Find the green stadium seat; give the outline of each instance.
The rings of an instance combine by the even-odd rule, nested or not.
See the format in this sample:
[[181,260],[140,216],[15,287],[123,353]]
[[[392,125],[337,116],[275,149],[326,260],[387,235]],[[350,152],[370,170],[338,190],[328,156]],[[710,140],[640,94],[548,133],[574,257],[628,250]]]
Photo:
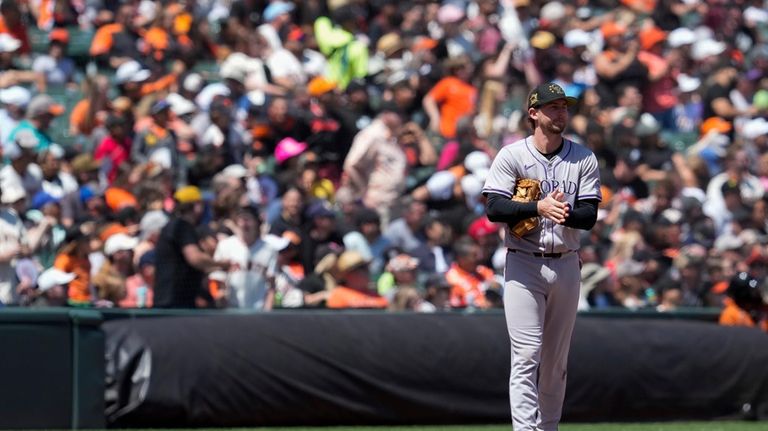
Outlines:
[[[94,32],[89,30],[85,31],[75,27],[67,27],[70,35],[70,40],[67,54],[69,57],[78,58],[87,57],[89,52],[90,47]],[[36,28],[30,28],[28,31],[32,51],[39,54],[46,53],[49,45],[48,32],[40,30]]]
[[30,45],[33,53],[47,53],[49,43],[48,38],[48,33],[44,31],[40,30],[35,27],[29,27],[28,30],[28,36],[30,41]]
[[220,81],[219,69],[219,65],[217,62],[210,60],[203,60],[198,62],[192,67],[191,71],[199,73],[205,80],[210,81]]

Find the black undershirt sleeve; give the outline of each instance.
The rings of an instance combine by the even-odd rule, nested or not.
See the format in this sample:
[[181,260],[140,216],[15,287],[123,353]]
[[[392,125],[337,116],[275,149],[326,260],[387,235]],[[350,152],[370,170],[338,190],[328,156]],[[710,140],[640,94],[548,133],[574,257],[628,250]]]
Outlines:
[[[525,219],[538,216],[537,206],[537,202],[519,202],[513,201],[503,195],[492,193],[487,194],[486,212],[489,220],[493,222],[505,223],[513,225]],[[589,199],[576,202],[564,224],[565,226],[577,229],[588,230],[592,228],[596,222],[597,218],[597,209],[599,202],[597,199]]]
[[516,202],[502,195],[493,193],[487,193],[486,212],[489,220],[493,222],[505,223],[513,225],[525,219],[538,216],[537,201],[529,202]]
[[593,227],[597,220],[597,213],[599,201],[596,199],[589,199],[585,200],[580,200],[576,202],[564,224],[565,226],[577,229],[588,230]]

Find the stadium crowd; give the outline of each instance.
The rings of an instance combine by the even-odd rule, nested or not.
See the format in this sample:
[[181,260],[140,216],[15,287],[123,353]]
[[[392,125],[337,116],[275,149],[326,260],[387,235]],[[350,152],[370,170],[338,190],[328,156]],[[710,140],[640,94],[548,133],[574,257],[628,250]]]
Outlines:
[[612,307],[666,311],[682,307],[727,307],[728,280],[741,271],[764,283],[768,258],[768,10],[761,0],[680,0],[487,0],[325,1],[203,0],[125,1],[3,0],[0,4],[0,134],[3,164],[0,176],[0,304],[46,306],[237,308],[354,307],[425,311],[501,307],[502,231],[486,219],[480,190],[495,152],[530,132],[523,103],[530,88],[551,79],[580,101],[572,110],[568,138],[592,148],[600,161],[603,197],[596,227],[582,238],[582,309]]

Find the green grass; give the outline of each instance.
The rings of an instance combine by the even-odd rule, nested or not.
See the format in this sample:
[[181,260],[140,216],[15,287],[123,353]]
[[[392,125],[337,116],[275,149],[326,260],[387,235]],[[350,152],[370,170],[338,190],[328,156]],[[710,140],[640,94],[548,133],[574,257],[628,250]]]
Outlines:
[[[559,431],[678,431],[762,431],[768,429],[768,423],[764,422],[667,422],[663,423],[610,423],[588,424],[562,424]],[[512,431],[511,423],[510,425],[442,426],[415,426],[393,427],[384,426],[378,427],[319,427],[315,428],[309,427],[283,428],[247,428],[237,429],[241,431],[386,431],[508,431]],[[196,431],[233,431],[236,429],[197,429]]]

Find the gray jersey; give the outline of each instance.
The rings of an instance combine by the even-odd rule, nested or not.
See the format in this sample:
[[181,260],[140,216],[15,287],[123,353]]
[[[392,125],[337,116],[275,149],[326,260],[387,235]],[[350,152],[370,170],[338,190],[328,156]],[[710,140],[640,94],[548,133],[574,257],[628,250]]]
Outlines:
[[[541,199],[554,190],[560,190],[565,193],[566,201],[573,208],[577,200],[602,199],[600,187],[599,171],[597,159],[589,149],[566,139],[560,152],[549,160],[535,149],[531,136],[503,148],[494,159],[483,188],[483,193],[494,193],[512,198],[517,178],[529,178],[541,180]],[[579,250],[579,230],[560,225],[540,216],[538,227],[522,238],[517,238],[506,229],[505,247],[531,252],[558,253]]]

